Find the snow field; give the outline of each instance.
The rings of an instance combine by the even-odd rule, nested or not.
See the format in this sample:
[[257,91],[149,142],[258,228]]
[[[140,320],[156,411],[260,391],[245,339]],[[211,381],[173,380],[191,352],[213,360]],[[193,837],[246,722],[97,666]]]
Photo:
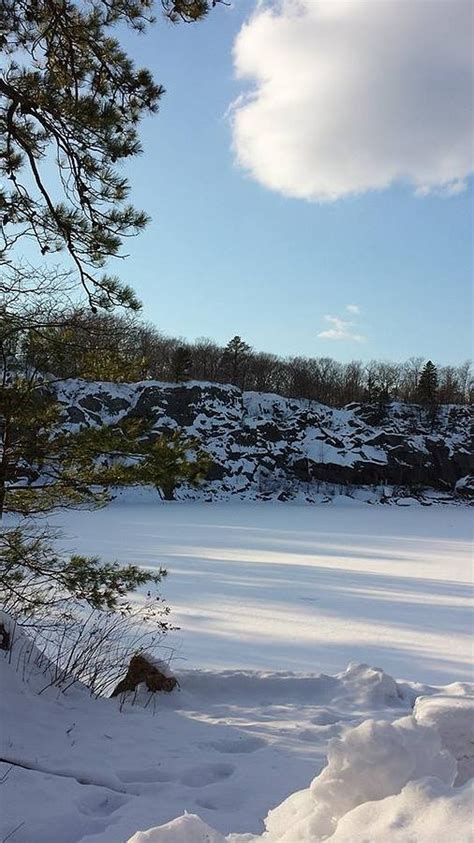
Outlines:
[[[23,656],[13,657],[0,659],[2,741],[0,834],[4,837],[14,829],[13,843],[91,843],[212,841],[283,843],[314,843],[340,831],[366,804],[377,800],[378,823],[387,820],[381,806],[387,798],[402,793],[410,799],[389,808],[402,813],[413,807],[413,792],[437,818],[436,799],[445,799],[459,813],[457,827],[461,829],[467,815],[453,782],[461,784],[473,774],[473,758],[464,758],[472,718],[473,688],[459,683],[440,688],[399,684],[381,670],[358,664],[335,676],[232,671],[189,671],[178,674],[182,690],[167,697],[140,693],[137,705],[126,704],[121,713],[119,700],[93,700],[80,685],[61,695],[51,688],[38,696],[46,678],[35,669],[24,669]],[[411,715],[414,698],[421,693],[425,695]],[[263,817],[278,804],[268,817],[263,839]],[[186,810],[190,815],[174,822]]]
[[161,590],[172,610],[172,621],[182,629],[167,638],[177,665],[187,668],[281,670],[334,673],[343,670],[351,660],[379,665],[392,675],[410,680],[440,684],[472,678],[472,563],[471,559],[472,511],[466,507],[389,507],[357,504],[318,506],[262,503],[248,504],[157,503],[157,498],[131,493],[100,512],[61,513],[55,520],[71,538],[69,546],[83,552],[154,567],[163,564],[170,572]]
[[[162,588],[181,630],[169,637],[181,689],[168,696],[140,693],[136,704],[91,699],[82,686],[62,695],[50,688],[38,696],[46,677],[24,667],[24,656],[0,657],[0,780],[0,838],[15,843],[313,843],[328,839],[337,843],[470,843],[472,838],[473,712],[474,686],[470,684],[470,513],[466,508],[341,506],[152,504],[119,501],[101,512],[61,513],[57,518],[75,549],[148,565],[166,564],[170,574]],[[361,661],[384,665],[384,669],[369,667]]]

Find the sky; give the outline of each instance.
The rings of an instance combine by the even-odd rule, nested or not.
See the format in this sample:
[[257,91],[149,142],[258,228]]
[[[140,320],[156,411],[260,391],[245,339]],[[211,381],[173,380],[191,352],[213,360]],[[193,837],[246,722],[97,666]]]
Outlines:
[[132,284],[143,302],[143,317],[166,333],[191,340],[206,335],[223,344],[237,333],[255,348],[283,355],[331,356],[341,360],[377,358],[399,360],[415,355],[455,364],[472,356],[473,205],[472,200],[472,61],[469,41],[472,6],[462,0],[291,0],[264,5],[238,0],[233,7],[217,6],[203,23],[173,26],[161,19],[142,37],[127,32],[122,40],[139,64],[149,67],[167,90],[158,114],[142,123],[143,156],[127,165],[134,203],[153,218],[146,232],[126,244],[129,259],[116,267],[122,278]]

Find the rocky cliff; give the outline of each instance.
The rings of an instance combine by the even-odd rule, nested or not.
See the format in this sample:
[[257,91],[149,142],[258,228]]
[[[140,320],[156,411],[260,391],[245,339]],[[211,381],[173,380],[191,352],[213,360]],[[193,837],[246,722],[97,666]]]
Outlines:
[[471,408],[452,405],[440,407],[433,422],[425,410],[417,406],[394,403],[383,408],[372,405],[353,404],[337,409],[305,400],[293,400],[276,395],[241,391],[233,386],[199,382],[172,384],[149,381],[128,385],[67,380],[58,385],[58,397],[64,408],[64,421],[73,428],[116,422],[128,416],[146,417],[157,432],[181,429],[185,434],[198,438],[213,460],[208,480],[197,490],[181,488],[178,493],[179,498],[224,499],[234,496],[246,499],[326,499],[336,493],[369,500],[403,500],[416,495],[426,501],[468,498],[471,481],[464,479],[472,470],[470,432]]

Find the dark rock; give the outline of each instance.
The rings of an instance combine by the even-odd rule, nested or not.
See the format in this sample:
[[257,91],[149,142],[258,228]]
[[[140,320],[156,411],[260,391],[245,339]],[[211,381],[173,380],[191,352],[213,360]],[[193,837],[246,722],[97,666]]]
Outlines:
[[474,475],[471,474],[461,478],[456,482],[455,487],[455,493],[461,498],[470,499],[474,499]]
[[458,480],[472,473],[470,429],[471,408],[452,406],[440,407],[433,421],[420,406],[397,404],[349,404],[342,412],[320,404],[255,393],[243,393],[234,386],[205,383],[165,384],[151,382],[125,386],[122,395],[118,384],[109,395],[105,384],[73,383],[72,391],[64,390],[69,402],[59,393],[66,420],[80,425],[97,424],[105,416],[145,418],[156,436],[178,429],[199,440],[212,459],[206,481],[197,491],[183,490],[183,495],[206,498],[243,492],[243,481],[246,477],[245,493],[257,497],[281,494],[288,498],[301,490],[301,484],[305,484],[304,494],[311,495],[311,484],[321,484],[402,487],[415,493],[416,489],[426,488],[452,493]]
[[383,431],[375,436],[366,440],[365,444],[375,446],[385,446],[395,447],[399,445],[404,445],[405,437],[401,434],[391,433]]
[[70,406],[66,408],[67,421],[72,424],[82,424],[87,422],[87,415],[81,410],[75,406]]
[[104,410],[106,405],[105,402],[100,400],[97,396],[91,395],[87,395],[79,401],[79,405],[85,409],[90,410],[96,413],[99,413]]
[[208,481],[223,480],[226,475],[226,468],[218,463],[213,461],[210,465],[207,474],[206,478]]

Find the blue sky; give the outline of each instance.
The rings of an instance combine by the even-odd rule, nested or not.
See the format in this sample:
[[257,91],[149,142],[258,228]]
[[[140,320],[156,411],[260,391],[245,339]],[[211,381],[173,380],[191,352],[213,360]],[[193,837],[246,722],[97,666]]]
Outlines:
[[[143,301],[143,316],[165,332],[191,339],[205,335],[223,343],[237,332],[256,348],[280,354],[327,355],[341,360],[378,358],[403,359],[416,354],[455,364],[471,356],[472,192],[468,189],[449,196],[417,196],[409,183],[342,196],[332,201],[309,201],[269,187],[237,166],[228,108],[247,86],[235,77],[232,54],[235,39],[254,6],[241,2],[237,9],[217,7],[206,21],[194,26],[173,27],[160,20],[145,37],[126,36],[127,46],[139,63],[149,67],[167,90],[158,114],[143,124],[144,153],[129,169],[134,204],[146,209],[153,219],[147,231],[126,245],[130,259],[116,266],[122,278],[132,284]],[[317,336],[335,325],[327,316],[344,321],[334,339]],[[360,313],[348,312],[348,304],[356,304]]]

